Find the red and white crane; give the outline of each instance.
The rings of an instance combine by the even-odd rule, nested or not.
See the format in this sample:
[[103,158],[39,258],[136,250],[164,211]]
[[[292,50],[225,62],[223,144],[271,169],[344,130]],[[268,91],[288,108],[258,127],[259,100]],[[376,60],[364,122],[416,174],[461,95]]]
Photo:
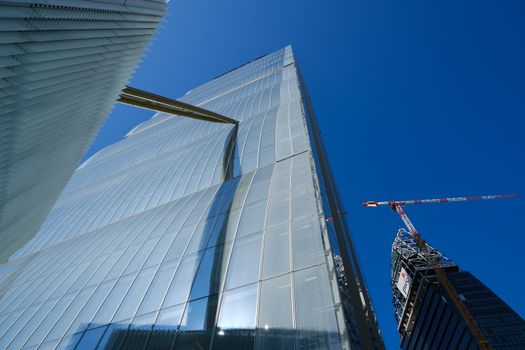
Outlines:
[[370,207],[389,206],[400,215],[401,218],[407,227],[411,235],[415,238],[416,242],[419,245],[418,239],[422,239],[421,238],[417,230],[408,217],[402,207],[406,205],[417,204],[443,203],[448,202],[455,202],[479,200],[505,199],[518,197],[518,194],[501,194],[499,195],[473,196],[455,197],[442,198],[398,201],[371,201],[363,202],[362,205],[366,207]]
[[[421,251],[426,251],[427,245],[415,227],[412,223],[403,209],[404,205],[455,202],[477,200],[485,200],[514,198],[519,196],[515,194],[504,194],[502,195],[473,196],[415,200],[397,201],[369,201],[362,203],[363,206],[368,207],[390,206],[395,211],[399,214],[417,245]],[[488,340],[484,335],[482,331],[468,309],[463,302],[448,279],[446,272],[439,265],[437,261],[432,261],[432,267],[436,274],[438,282],[445,290],[462,316],[471,331],[477,339],[481,349],[492,349]]]
[[398,205],[405,206],[403,205],[416,204],[441,203],[446,202],[455,202],[477,200],[484,200],[501,199],[514,198],[519,196],[516,194],[502,194],[500,195],[474,196],[455,197],[432,199],[413,200],[399,201],[379,201],[381,202],[373,201],[369,201],[362,203],[363,206],[370,207],[375,207],[388,205],[389,206]]

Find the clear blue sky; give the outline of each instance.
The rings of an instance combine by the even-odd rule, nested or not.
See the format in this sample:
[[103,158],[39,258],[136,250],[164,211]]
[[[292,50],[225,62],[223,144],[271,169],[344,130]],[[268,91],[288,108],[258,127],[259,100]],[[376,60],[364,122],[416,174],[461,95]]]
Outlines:
[[[391,241],[401,221],[388,208],[370,209],[359,206],[365,200],[409,199],[516,192],[524,195],[525,106],[525,3],[521,0],[497,1],[409,1],[365,0],[316,1],[174,0],[169,3],[169,15],[134,78],[131,85],[176,98],[223,72],[261,55],[291,44],[304,74],[322,130],[337,182],[347,210],[350,224],[387,347],[398,348],[391,298],[389,262]],[[510,200],[443,204],[407,208],[409,215],[428,241],[488,285],[521,315],[525,317],[524,246],[525,197]],[[151,113],[118,105],[87,154],[117,141],[136,124],[151,117]]]

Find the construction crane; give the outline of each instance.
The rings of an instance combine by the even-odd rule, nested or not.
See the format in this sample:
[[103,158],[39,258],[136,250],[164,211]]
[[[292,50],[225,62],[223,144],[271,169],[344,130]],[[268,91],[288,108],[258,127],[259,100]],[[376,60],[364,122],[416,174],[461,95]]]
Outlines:
[[[363,206],[368,207],[390,206],[393,210],[397,212],[405,224],[419,249],[423,252],[427,250],[427,245],[405,212],[402,206],[414,204],[422,204],[479,200],[485,200],[514,198],[519,195],[514,194],[505,194],[501,195],[477,196],[458,197],[433,199],[398,201],[370,201],[362,203]],[[477,340],[480,348],[484,350],[492,349],[490,343],[483,333],[479,326],[468,309],[465,305],[449,280],[445,271],[436,260],[431,260],[431,268],[435,271],[438,282],[444,289],[461,315],[470,330]]]

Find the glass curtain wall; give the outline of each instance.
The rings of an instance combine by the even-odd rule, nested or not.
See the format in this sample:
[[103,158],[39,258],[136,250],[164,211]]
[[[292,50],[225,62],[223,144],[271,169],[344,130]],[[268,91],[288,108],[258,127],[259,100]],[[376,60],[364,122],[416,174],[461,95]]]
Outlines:
[[[0,266],[0,348],[79,349],[294,349],[350,349],[367,348],[360,340],[370,336],[362,333],[347,320],[365,316],[342,306],[343,301],[333,260],[333,243],[329,235],[295,61],[289,46],[226,73],[187,93],[181,100],[239,120],[239,126],[199,121],[160,113],[130,131],[125,139],[98,152],[78,168],[35,238],[15,253],[7,264]],[[349,332],[359,335],[351,339]]]

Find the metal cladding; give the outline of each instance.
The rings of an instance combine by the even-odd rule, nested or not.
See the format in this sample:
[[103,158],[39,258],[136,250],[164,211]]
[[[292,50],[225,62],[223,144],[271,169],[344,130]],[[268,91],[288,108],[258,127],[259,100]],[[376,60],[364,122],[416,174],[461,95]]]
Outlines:
[[110,110],[123,87],[130,77],[161,19],[166,7],[165,1],[147,0],[121,1],[46,0],[24,1],[0,1],[0,239],[1,243],[0,262],[4,261],[36,233]]
[[[130,131],[124,140],[102,149],[77,169],[37,235],[0,268],[0,348],[31,347],[81,349],[128,348],[129,344],[140,344],[142,348],[183,349],[354,349],[381,347],[381,338],[374,338],[367,324],[374,318],[364,283],[355,272],[358,267],[347,263],[356,259],[354,251],[344,251],[332,236],[335,222],[339,223],[344,212],[328,223],[325,203],[308,122],[312,117],[304,109],[304,90],[291,49],[287,47],[246,64],[188,92],[181,101],[235,120],[238,124],[212,122],[161,113]],[[334,263],[335,254],[345,255],[336,260],[338,272]]]

